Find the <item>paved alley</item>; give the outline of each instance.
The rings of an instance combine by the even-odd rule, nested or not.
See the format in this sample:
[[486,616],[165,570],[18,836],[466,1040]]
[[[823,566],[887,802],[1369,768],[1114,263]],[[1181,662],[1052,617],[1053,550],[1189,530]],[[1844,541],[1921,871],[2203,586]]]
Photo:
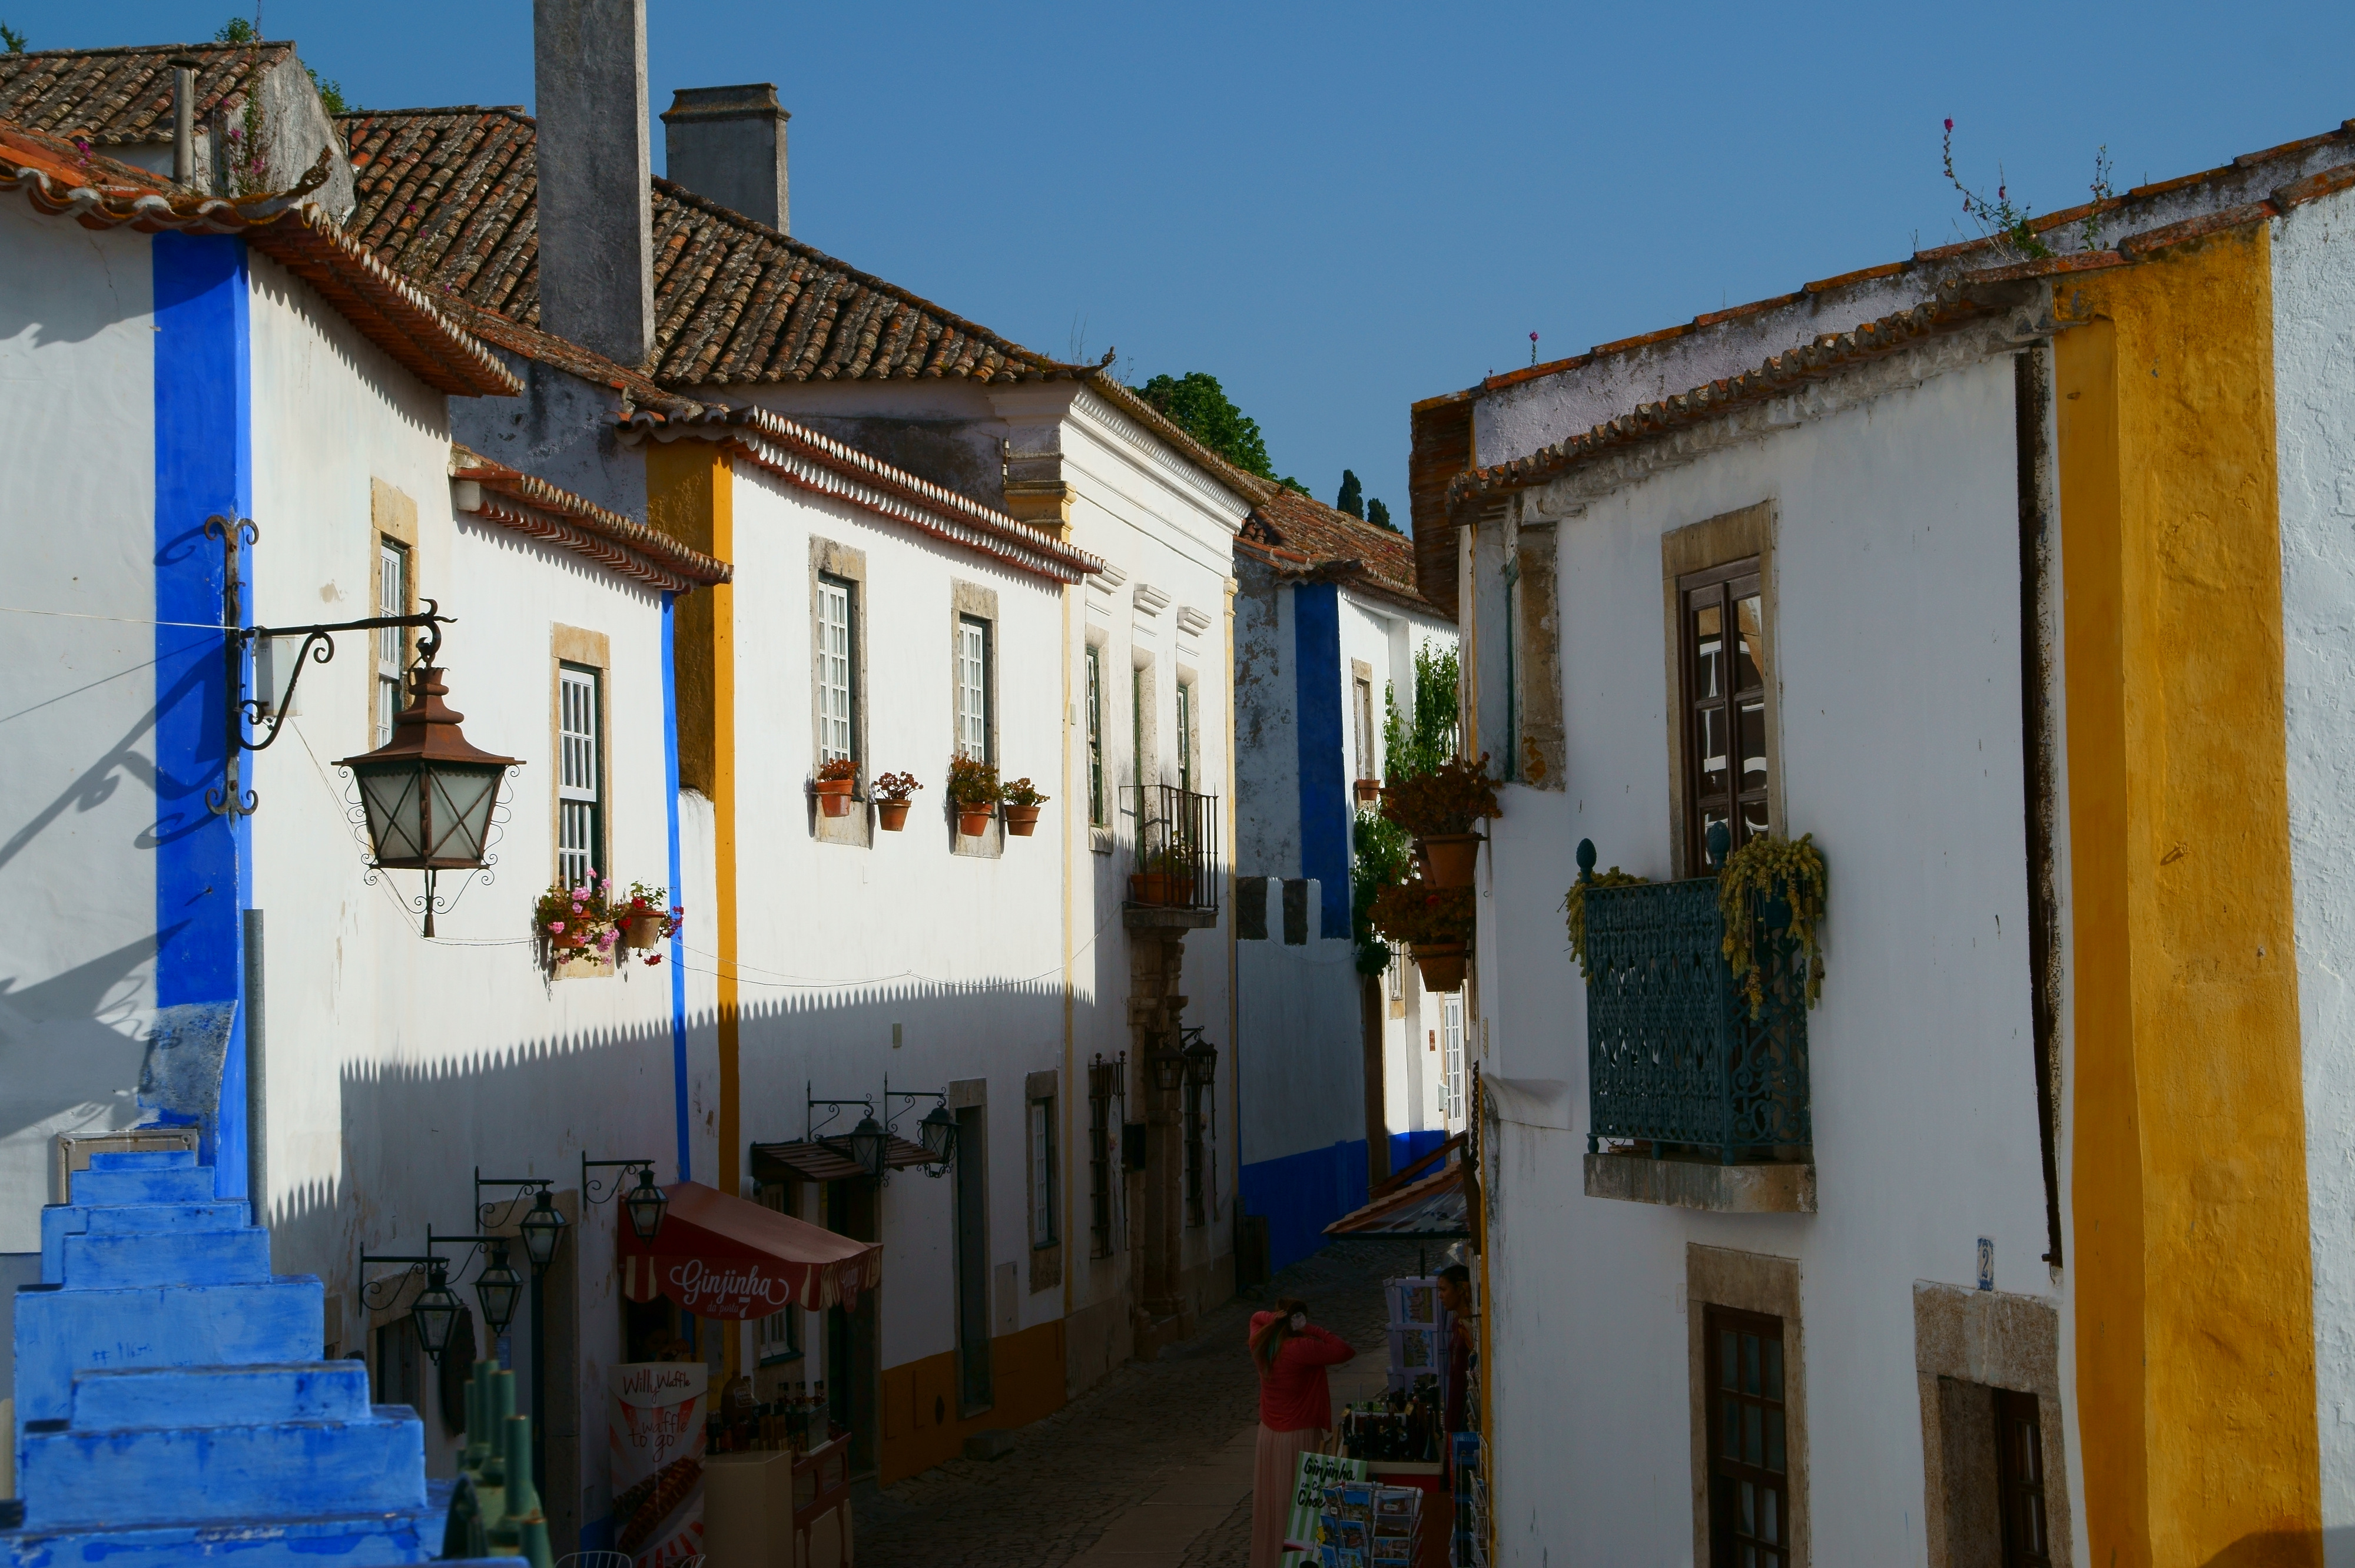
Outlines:
[[[1209,1315],[1200,1334],[1152,1362],[1126,1365],[1058,1414],[1017,1433],[1015,1451],[994,1463],[957,1460],[864,1499],[857,1509],[858,1550],[862,1562],[979,1568],[1239,1568],[1247,1561],[1256,1382],[1244,1349],[1245,1324],[1259,1302],[1241,1297]],[[1338,1243],[1284,1272],[1259,1297],[1292,1295],[1307,1299],[1315,1317],[1359,1348],[1359,1357],[1331,1378],[1337,1406],[1362,1383],[1380,1386],[1387,1362],[1382,1279],[1415,1270],[1418,1255],[1412,1245]]]

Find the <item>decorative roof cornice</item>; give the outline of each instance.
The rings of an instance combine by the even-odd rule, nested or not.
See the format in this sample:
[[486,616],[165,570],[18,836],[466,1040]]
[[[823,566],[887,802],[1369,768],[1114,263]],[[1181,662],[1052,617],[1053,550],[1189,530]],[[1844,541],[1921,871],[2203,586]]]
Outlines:
[[841,500],[994,559],[1028,573],[1074,583],[1103,569],[1102,560],[1021,521],[762,408],[726,408],[678,418],[652,411],[625,411],[616,421],[626,433],[660,440],[698,439],[725,443],[755,465],[798,488]]
[[732,580],[732,565],[686,547],[652,528],[608,510],[537,477],[501,464],[461,446],[453,446],[451,475],[454,480],[474,482],[480,488],[480,502],[469,513],[498,526],[549,542],[595,561],[627,578],[675,594]]

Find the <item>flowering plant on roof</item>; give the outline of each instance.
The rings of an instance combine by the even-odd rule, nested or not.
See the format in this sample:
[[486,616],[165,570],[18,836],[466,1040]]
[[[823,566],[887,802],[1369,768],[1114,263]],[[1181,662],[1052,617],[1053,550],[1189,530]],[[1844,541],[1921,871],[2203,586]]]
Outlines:
[[613,906],[611,880],[592,875],[580,885],[555,882],[537,900],[532,915],[532,931],[540,946],[543,964],[550,967],[575,959],[594,965],[612,965],[620,933]]

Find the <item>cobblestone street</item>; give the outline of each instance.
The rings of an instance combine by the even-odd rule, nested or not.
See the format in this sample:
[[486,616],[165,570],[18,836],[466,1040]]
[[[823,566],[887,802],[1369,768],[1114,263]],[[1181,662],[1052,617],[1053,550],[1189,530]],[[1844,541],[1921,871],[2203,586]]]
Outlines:
[[1152,1362],[1127,1364],[1059,1413],[1016,1433],[1014,1451],[996,1462],[955,1461],[861,1500],[857,1514],[857,1552],[862,1563],[954,1568],[1242,1568],[1247,1557],[1256,1382],[1243,1345],[1248,1317],[1263,1301],[1285,1294],[1305,1298],[1315,1317],[1359,1349],[1358,1360],[1334,1372],[1336,1404],[1369,1371],[1379,1380],[1387,1360],[1382,1279],[1415,1270],[1417,1249],[1406,1244],[1343,1243],[1295,1265],[1251,1297],[1241,1297],[1208,1316],[1200,1333]]

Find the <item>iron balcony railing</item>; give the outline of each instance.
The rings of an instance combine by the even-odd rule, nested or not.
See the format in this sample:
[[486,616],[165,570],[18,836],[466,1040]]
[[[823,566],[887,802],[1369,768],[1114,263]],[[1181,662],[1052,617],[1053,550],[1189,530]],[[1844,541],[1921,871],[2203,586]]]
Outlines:
[[[1780,900],[1753,900],[1750,938],[1763,987],[1755,1018],[1723,955],[1724,928],[1714,876],[1665,883],[1586,888],[1584,902],[1592,1153],[1608,1142],[1633,1144],[1655,1157],[1700,1156],[1727,1164],[1808,1159],[1811,1148],[1805,963],[1789,933],[1790,911]],[[1583,880],[1594,863],[1592,843],[1581,843],[1579,858]]]
[[1134,813],[1135,860],[1130,889],[1130,902],[1217,912],[1220,905],[1218,798],[1167,785],[1124,785],[1125,804]]

